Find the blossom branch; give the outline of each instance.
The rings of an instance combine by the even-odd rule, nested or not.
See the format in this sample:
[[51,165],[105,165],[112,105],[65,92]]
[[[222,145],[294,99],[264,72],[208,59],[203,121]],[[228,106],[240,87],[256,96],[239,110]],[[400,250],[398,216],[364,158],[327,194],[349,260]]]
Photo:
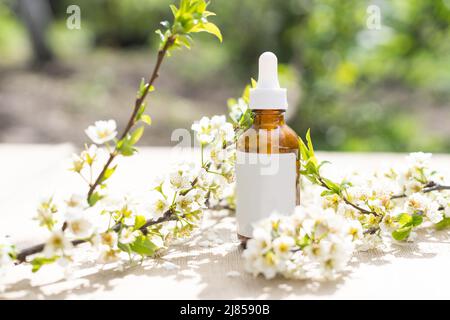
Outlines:
[[[170,221],[174,221],[178,218],[173,214],[173,210],[170,209],[165,212],[161,218],[155,219],[151,219],[147,220],[145,224],[138,229],[145,235],[148,231],[148,227]],[[21,251],[17,255],[17,264],[25,262],[27,257],[41,252],[44,250],[45,244],[46,243],[43,243],[27,248]],[[77,246],[81,244],[89,242],[89,239],[78,239],[71,241],[73,246]],[[118,223],[111,227],[111,231],[118,232],[124,224]]]
[[[136,123],[136,116],[139,110],[142,106],[151,88],[159,75],[159,70],[166,55],[171,46],[173,45],[176,39],[176,35],[171,35],[165,42],[164,46],[158,52],[157,60],[148,82],[146,85],[144,90],[140,96],[136,99],[134,108],[129,120],[121,136],[121,140],[127,137],[130,131]],[[98,176],[93,184],[91,184],[88,193],[88,199],[90,199],[92,195],[95,191],[102,181],[108,169],[115,158],[119,153],[118,147],[116,145],[115,151],[111,152],[109,157],[102,170]]]
[[[428,183],[427,183],[422,190],[423,193],[427,193],[431,192],[436,191],[450,190],[450,186],[438,184],[433,181],[432,181]],[[398,194],[400,195],[395,195],[390,198],[392,199],[398,199],[403,198],[407,196],[406,194]]]
[[[363,208],[353,203],[346,197],[341,193],[338,194],[338,195],[346,204],[351,206],[355,209],[359,211],[364,214],[372,214],[378,216],[378,213]],[[319,174],[317,178],[319,181],[321,186],[330,191],[334,191],[333,190],[324,180]]]

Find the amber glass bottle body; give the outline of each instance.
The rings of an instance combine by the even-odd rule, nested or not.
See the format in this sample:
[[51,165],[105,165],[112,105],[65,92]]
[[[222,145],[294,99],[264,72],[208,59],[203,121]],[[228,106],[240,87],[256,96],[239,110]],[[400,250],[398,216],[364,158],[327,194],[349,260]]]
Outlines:
[[[298,158],[298,136],[290,127],[286,125],[284,116],[285,110],[269,109],[263,110],[253,110],[254,116],[254,120],[252,126],[243,133],[239,138],[237,142],[237,150],[243,152],[250,153],[269,154],[294,153],[296,157],[296,203],[299,204],[300,200],[299,174],[300,170],[300,162]],[[238,238],[244,246],[249,238],[238,234]]]

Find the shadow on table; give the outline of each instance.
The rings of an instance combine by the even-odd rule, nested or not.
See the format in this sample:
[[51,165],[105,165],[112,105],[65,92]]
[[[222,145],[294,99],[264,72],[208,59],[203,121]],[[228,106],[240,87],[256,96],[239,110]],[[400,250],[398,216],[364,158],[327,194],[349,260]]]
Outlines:
[[[193,239],[179,247],[175,247],[168,252],[168,256],[175,255],[168,260],[181,268],[177,270],[168,270],[162,266],[166,260],[158,259],[148,260],[142,265],[129,265],[123,270],[115,268],[92,271],[78,278],[69,280],[63,279],[33,287],[30,279],[24,279],[8,287],[6,293],[14,292],[19,299],[60,299],[76,297],[86,297],[97,292],[104,294],[115,290],[117,281],[121,281],[125,278],[134,280],[137,286],[146,279],[150,279],[147,283],[151,285],[151,277],[168,278],[176,283],[180,283],[186,280],[192,280],[197,291],[194,296],[200,299],[282,299],[297,298],[308,295],[318,297],[331,294],[337,291],[351,275],[350,271],[338,280],[327,282],[320,282],[296,280],[290,280],[279,278],[266,280],[262,277],[255,277],[243,271],[243,265],[241,257],[242,249],[237,245],[228,250],[215,252],[215,248],[205,248],[199,249],[198,242],[203,239],[204,234],[197,234]],[[350,264],[350,268],[357,268],[362,264],[382,265],[391,263],[390,258],[426,259],[434,257],[436,253],[428,252],[414,243],[406,243],[401,245],[393,245],[386,251],[376,250],[356,253]],[[424,233],[420,235],[421,243],[435,242],[449,244],[449,237],[447,232],[430,234]],[[229,238],[234,229],[221,225],[222,219],[218,219],[210,228],[214,227],[217,232]],[[87,270],[95,266],[95,261],[81,266],[81,270]],[[116,292],[113,298],[130,298],[122,293]],[[159,298],[153,294],[148,298]],[[230,276],[229,272],[234,272],[234,276]],[[167,295],[160,298],[168,298]]]

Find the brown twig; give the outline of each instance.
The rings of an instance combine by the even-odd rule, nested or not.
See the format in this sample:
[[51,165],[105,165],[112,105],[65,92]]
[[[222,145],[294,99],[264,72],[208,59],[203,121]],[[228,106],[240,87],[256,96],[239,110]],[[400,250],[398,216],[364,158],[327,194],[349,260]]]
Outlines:
[[[341,198],[346,204],[351,206],[362,213],[367,214],[372,214],[378,216],[379,214],[373,211],[368,210],[361,207],[355,204],[350,201],[344,196],[341,194],[339,195]],[[331,190],[329,186],[324,182],[321,176],[316,177],[319,181],[322,187],[327,188],[325,189]]]
[[[166,54],[169,49],[175,42],[176,36],[170,36],[166,41],[163,47],[159,50],[156,62],[153,70],[144,91],[140,97],[136,98],[134,109],[126,126],[119,139],[124,139],[128,134],[136,122],[136,116],[144,101],[155,81],[159,75],[159,70]],[[100,184],[106,172],[110,166],[112,162],[118,154],[117,146],[116,148],[110,155],[102,170],[98,176],[93,184],[91,184],[88,193],[88,201],[92,195]]]
[[[177,217],[174,215],[172,210],[167,210],[163,215],[163,216],[157,219],[151,219],[147,220],[145,224],[139,229],[143,234],[147,234],[147,228],[154,225],[169,221],[177,220]],[[42,243],[23,250],[17,255],[16,259],[18,264],[25,262],[27,257],[41,252],[44,250],[45,245],[46,244]],[[75,246],[85,243],[89,242],[89,239],[78,239],[72,241],[72,245]],[[122,225],[121,223],[116,223],[111,229],[112,231],[117,232],[119,231]]]
[[[437,191],[450,190],[450,186],[442,185],[436,183],[432,181],[428,183],[427,183],[422,190],[423,193],[428,193],[433,191]],[[397,195],[393,195],[391,198],[391,200],[398,199],[406,197],[406,194],[399,194]]]

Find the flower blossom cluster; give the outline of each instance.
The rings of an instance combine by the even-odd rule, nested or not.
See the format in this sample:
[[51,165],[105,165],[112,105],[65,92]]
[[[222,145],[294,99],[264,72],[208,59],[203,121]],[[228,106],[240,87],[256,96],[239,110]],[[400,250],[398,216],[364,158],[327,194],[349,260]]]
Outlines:
[[255,275],[261,274],[268,278],[280,275],[290,278],[328,278],[336,276],[345,269],[354,251],[365,251],[375,249],[382,249],[394,241],[414,241],[417,236],[417,228],[429,226],[448,226],[450,219],[450,187],[436,188],[445,184],[445,179],[430,167],[431,154],[419,153],[411,153],[407,158],[403,168],[390,168],[384,171],[371,174],[356,173],[343,177],[342,183],[333,185],[339,191],[325,190],[323,185],[312,183],[307,179],[302,179],[302,204],[291,216],[274,216],[255,225],[253,239],[249,240],[244,256],[246,269]]
[[254,229],[253,238],[248,241],[246,249],[243,254],[246,270],[255,275],[261,274],[269,279],[279,274],[289,278],[303,279],[307,278],[328,279],[333,278],[340,272],[344,271],[352,255],[355,244],[363,237],[361,224],[355,220],[349,220],[335,213],[330,209],[323,209],[316,207],[308,207],[300,206],[295,209],[295,212],[289,215],[273,215],[269,218],[259,222]]

